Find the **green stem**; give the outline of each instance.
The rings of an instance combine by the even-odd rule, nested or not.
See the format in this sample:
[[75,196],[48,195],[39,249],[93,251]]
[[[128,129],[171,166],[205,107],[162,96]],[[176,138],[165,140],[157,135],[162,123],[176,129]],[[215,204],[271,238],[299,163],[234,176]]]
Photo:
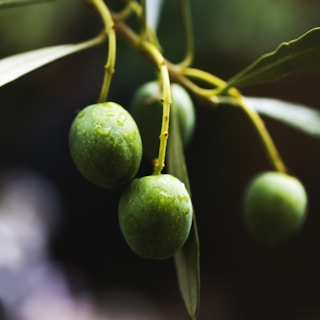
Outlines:
[[[120,20],[116,18],[117,30],[127,41],[135,49],[144,55],[161,69],[164,68],[162,78],[165,79],[169,78],[168,72],[171,78],[181,83],[194,93],[194,94],[203,98],[211,104],[215,104],[222,100],[230,101],[241,107],[256,129],[258,135],[262,142],[271,165],[278,171],[285,172],[286,168],[272,139],[259,115],[244,104],[241,93],[235,88],[231,88],[227,87],[227,83],[223,80],[205,71],[192,68],[188,68],[184,69],[165,60],[161,54],[151,45],[142,45],[146,42],[139,43],[138,36]],[[167,127],[165,116],[169,115],[168,110],[171,102],[170,90],[163,91],[164,103],[163,125],[161,131],[162,138],[159,153],[159,160],[156,164],[155,173],[160,173],[164,165],[164,160],[166,144],[166,138],[163,138]],[[191,82],[189,77],[213,86],[216,89],[204,89]],[[162,80],[163,83],[167,83],[163,88],[170,88],[169,80]],[[215,94],[225,92],[228,96],[220,97]],[[150,50],[151,46],[154,49]]]
[[194,57],[194,41],[192,23],[191,13],[190,2],[189,0],[179,0],[179,5],[183,24],[184,28],[184,33],[186,37],[186,53],[184,58],[179,64],[180,68],[185,68],[191,65],[193,61]]
[[167,66],[166,61],[156,46],[148,42],[141,41],[140,45],[141,45],[143,51],[150,56],[157,67],[162,91],[162,102],[163,106],[161,130],[159,138],[160,140],[158,157],[154,167],[154,171],[153,174],[160,174],[165,166],[165,162],[167,143],[169,130],[170,107],[172,102],[171,97],[171,91],[169,74]]
[[[239,105],[253,124],[256,129],[258,135],[265,149],[268,158],[271,164],[276,171],[286,172],[286,168],[273,141],[262,120],[260,116],[253,110],[246,105],[243,101],[241,93],[235,88],[228,88],[226,92],[227,96],[226,98],[231,101],[235,100],[237,105]],[[187,68],[184,72],[185,76],[196,79],[217,87],[217,90],[212,90],[202,89],[198,92],[200,96],[206,97],[211,100],[215,98],[219,99],[216,93],[221,88],[227,88],[225,81],[217,77],[212,74],[202,70],[191,68]]]
[[141,18],[140,22],[141,24],[140,35],[141,39],[146,40],[147,38],[147,32],[148,28],[147,23],[147,5],[146,0],[141,0],[142,15]]
[[[185,76],[198,80],[217,88],[225,87],[226,86],[226,82],[220,78],[206,71],[194,68],[186,68],[183,72]],[[216,91],[217,93],[217,89],[202,89],[200,93],[202,96],[206,96],[210,97],[217,96]],[[236,88],[230,88],[228,92],[227,93],[228,95],[234,97],[238,97],[242,95],[239,92]]]
[[169,127],[170,107],[172,102],[171,98],[171,94],[169,74],[165,65],[163,65],[159,73],[160,81],[162,83],[163,97],[162,96],[163,110],[162,123],[160,135],[160,141],[158,157],[154,169],[154,174],[160,174],[165,166],[165,161],[167,144],[169,131]]
[[141,28],[140,31],[140,38],[144,41],[148,41],[154,45],[159,49],[157,50],[161,50],[161,47],[159,41],[157,37],[156,30],[152,29],[149,24],[147,17],[147,1],[145,0],[141,0],[141,5],[140,10],[142,14],[139,15]]
[[141,13],[141,8],[140,4],[135,1],[130,0],[126,0],[126,4],[124,8],[119,12],[117,14],[119,18],[120,19],[124,20],[128,18],[133,14],[134,14],[139,17],[140,17]]
[[236,99],[237,103],[242,109],[253,124],[266,152],[268,159],[270,163],[276,171],[283,172],[287,172],[286,166],[282,160],[278,151],[273,141],[262,120],[260,116],[254,110],[250,108],[244,103],[242,98]]
[[150,37],[151,33],[147,23],[146,14],[146,1],[142,0],[142,23],[140,37],[134,33],[123,24],[117,15],[113,14],[115,21],[120,29],[123,27],[130,33],[131,43],[135,48],[148,57],[156,67],[158,70],[162,94],[162,104],[163,106],[161,130],[159,138],[160,140],[158,156],[154,166],[154,170],[153,174],[160,174],[165,166],[165,162],[167,145],[169,130],[170,107],[172,102],[171,99],[171,90],[169,73],[166,60],[161,53],[157,43],[156,38]]
[[114,23],[111,13],[106,5],[103,0],[85,0],[94,7],[99,14],[104,24],[104,29],[106,34],[108,38],[108,54],[106,63],[104,67],[104,77],[98,101],[99,103],[106,101],[110,86],[112,77],[115,69],[116,53],[116,35]]

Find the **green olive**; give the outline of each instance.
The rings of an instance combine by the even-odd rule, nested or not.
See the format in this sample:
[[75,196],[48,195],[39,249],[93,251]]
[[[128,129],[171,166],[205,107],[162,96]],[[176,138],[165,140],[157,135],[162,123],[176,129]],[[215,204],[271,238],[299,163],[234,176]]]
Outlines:
[[244,200],[244,219],[249,232],[253,237],[262,242],[268,244],[277,244],[289,240],[301,227],[305,219],[307,206],[307,195],[303,185],[297,178],[283,173],[275,172],[263,172],[255,177],[249,184],[246,190]]
[[189,234],[192,222],[193,209],[191,200],[189,194],[184,185],[180,180],[173,176],[168,174],[162,174],[158,175],[152,175],[134,179],[122,193],[119,204],[119,220],[120,228],[125,239],[130,248],[138,255],[145,258],[156,259],[164,259],[173,256],[186,240]]
[[[144,84],[137,89],[132,100],[130,109],[132,114],[135,119],[140,130],[143,144],[143,150],[145,155],[150,158],[154,158],[158,156],[159,141],[159,137],[161,129],[162,117],[162,105],[161,101],[162,95],[159,82],[157,81],[151,81]],[[193,101],[187,91],[180,85],[176,83],[171,84],[172,106],[176,111],[182,139],[185,147],[187,146],[193,135],[195,127],[195,113]]]
[[80,172],[85,178],[95,185],[107,188],[118,188],[130,182],[135,176],[139,168],[142,155],[142,143],[138,128],[134,120],[128,111],[118,104],[113,102],[106,102],[88,106],[80,111],[72,123],[69,134],[69,147],[72,159]]

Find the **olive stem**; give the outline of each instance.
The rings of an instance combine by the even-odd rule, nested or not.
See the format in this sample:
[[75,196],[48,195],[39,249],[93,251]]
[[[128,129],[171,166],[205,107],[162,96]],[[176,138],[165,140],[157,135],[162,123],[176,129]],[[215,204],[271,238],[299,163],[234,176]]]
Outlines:
[[[155,47],[145,42],[139,42],[139,37],[124,23],[114,15],[117,30],[131,46],[139,52],[145,55],[152,63],[157,65],[162,72],[162,83],[167,84],[163,86],[163,97],[164,107],[163,120],[161,132],[161,137],[168,133],[166,129],[167,124],[165,118],[166,114],[169,115],[168,108],[170,111],[171,95],[170,90],[165,88],[170,88],[169,77],[174,80],[179,82],[184,85],[195,94],[202,97],[211,104],[216,104],[224,99],[234,103],[241,107],[256,129],[258,136],[262,142],[269,160],[275,171],[286,172],[286,168],[273,141],[262,120],[258,113],[257,113],[246,105],[240,92],[235,88],[228,87],[226,82],[210,73],[205,71],[193,68],[187,68],[183,69],[177,65],[171,63],[162,56]],[[164,160],[167,138],[160,137],[160,147],[158,161],[155,167],[155,173],[160,173],[164,165]],[[213,85],[216,89],[205,89],[198,86],[187,78],[192,78]],[[223,97],[217,95],[224,93],[228,95]]]
[[[225,87],[226,83],[225,81],[218,77],[206,71],[199,69],[189,67],[184,70],[183,69],[183,73],[186,77],[194,79],[199,80],[216,88],[214,89],[208,89],[198,88],[201,89],[198,93],[202,96],[204,97],[208,97],[217,96],[216,92],[217,88]],[[235,88],[229,88],[228,92],[227,93],[228,95],[233,97],[237,97],[241,96],[240,92]]]
[[140,4],[135,1],[129,0],[125,1],[127,2],[124,8],[119,12],[116,14],[118,15],[120,19],[124,20],[131,16],[133,14],[134,14],[139,17],[141,14],[141,8]]
[[167,66],[166,60],[161,53],[155,38],[153,37],[149,38],[150,34],[147,22],[146,12],[147,8],[146,0],[142,0],[141,4],[142,6],[141,29],[140,36],[137,36],[135,45],[139,47],[142,52],[148,56],[157,68],[160,84],[161,85],[162,99],[161,100],[163,108],[162,113],[162,119],[161,130],[159,138],[159,149],[158,156],[155,162],[153,174],[155,175],[160,174],[165,166],[165,163],[167,144],[169,129],[170,107],[172,102],[171,99],[171,88],[170,83],[169,72]]
[[179,0],[179,6],[181,14],[184,29],[184,33],[186,37],[186,53],[184,58],[179,64],[180,68],[185,68],[191,65],[193,61],[194,57],[194,41],[192,25],[190,2],[189,0]]
[[154,45],[161,51],[161,47],[155,30],[154,30],[149,26],[147,10],[148,10],[148,5],[146,0],[141,0],[141,4],[139,8],[140,13],[138,17],[140,22],[141,27],[140,30],[140,39],[144,41],[148,41]]
[[258,135],[264,146],[266,153],[271,164],[276,171],[282,172],[286,172],[286,168],[273,141],[262,120],[260,116],[255,111],[250,108],[243,102],[243,98],[240,92],[235,88],[231,87],[227,87],[226,82],[210,73],[202,70],[192,68],[188,68],[183,72],[186,76],[200,80],[217,87],[215,90],[203,89],[199,92],[200,95],[209,99],[214,100],[216,97],[219,101],[219,97],[215,94],[222,88],[226,88],[226,92],[228,95],[227,99],[235,100],[237,105],[241,107],[256,129]]
[[275,171],[286,173],[287,171],[286,167],[280,156],[280,155],[272,139],[261,118],[256,111],[248,107],[244,102],[242,97],[237,99],[236,98],[236,102],[242,109],[253,124],[259,137],[262,142],[268,158]]
[[98,102],[105,102],[107,98],[111,82],[112,76],[115,70],[116,52],[116,35],[114,22],[111,13],[106,5],[103,0],[85,0],[90,4],[92,4],[94,8],[99,14],[103,22],[104,26],[104,30],[108,38],[108,52],[107,59],[106,63],[104,67],[104,77],[99,97]]
[[154,170],[153,174],[160,174],[165,166],[165,162],[166,152],[169,130],[170,107],[172,102],[171,97],[171,90],[169,74],[167,66],[166,61],[156,46],[148,42],[141,41],[142,50],[150,55],[156,65],[158,70],[161,87],[162,95],[162,106],[163,104],[162,119],[161,130],[159,138],[160,140],[158,157],[155,163]]
[[140,35],[141,39],[146,40],[147,36],[147,5],[146,0],[141,0],[142,15],[140,20],[141,26],[141,30]]

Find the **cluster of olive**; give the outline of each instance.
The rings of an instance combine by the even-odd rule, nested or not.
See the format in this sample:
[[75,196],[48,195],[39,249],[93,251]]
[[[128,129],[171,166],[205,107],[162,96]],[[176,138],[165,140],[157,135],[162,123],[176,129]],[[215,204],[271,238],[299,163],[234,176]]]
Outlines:
[[[98,103],[88,106],[78,113],[70,128],[69,141],[71,155],[77,168],[86,179],[98,186],[108,188],[121,188],[122,192],[118,209],[119,224],[122,233],[129,247],[139,256],[156,259],[163,259],[174,255],[187,239],[191,228],[193,211],[190,196],[184,184],[177,178],[169,174],[154,174],[142,177],[136,177],[143,154],[151,159],[157,156],[162,117],[161,90],[158,81],[151,81],[138,88],[132,100],[130,112],[115,102]],[[244,220],[249,232],[257,239],[265,243],[274,244],[290,238],[301,226],[305,215],[307,204],[306,192],[299,180],[284,173],[276,172],[264,172],[253,179],[247,187],[244,199]],[[171,84],[172,105],[177,111],[179,128],[184,146],[188,143],[193,135],[195,124],[195,114],[193,102],[185,89],[178,84]]]
[[[118,210],[120,229],[130,248],[137,254],[143,257],[157,259],[163,259],[172,256],[185,242],[191,229],[193,210],[191,199],[185,186],[179,179],[169,174],[154,174],[142,177],[136,177],[140,164],[143,151],[147,156],[154,157],[158,146],[162,115],[162,108],[160,88],[157,81],[152,81],[138,89],[132,103],[132,115],[119,104],[112,102],[100,103],[88,106],[78,113],[71,126],[69,136],[69,145],[72,158],[76,166],[82,175],[93,184],[101,187],[122,189]],[[187,121],[180,121],[182,134],[188,140],[192,133],[194,121],[190,123],[194,116],[193,103],[185,89],[177,84],[172,84],[172,97],[180,118],[187,119]]]

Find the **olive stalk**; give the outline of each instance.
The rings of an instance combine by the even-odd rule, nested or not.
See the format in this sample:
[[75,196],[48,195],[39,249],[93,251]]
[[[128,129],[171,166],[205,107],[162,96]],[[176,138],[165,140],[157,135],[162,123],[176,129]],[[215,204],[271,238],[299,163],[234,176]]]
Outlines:
[[159,78],[161,86],[162,95],[162,99],[161,99],[163,107],[162,114],[162,119],[161,130],[159,138],[160,140],[158,156],[154,166],[154,174],[160,174],[165,166],[165,162],[167,143],[169,132],[169,127],[170,109],[172,101],[171,94],[171,90],[169,74],[165,58],[162,55],[155,45],[145,41],[141,41],[142,50],[151,56],[154,61],[155,65],[157,66]]
[[184,32],[186,39],[186,50],[184,59],[178,64],[182,69],[183,69],[191,65],[193,61],[194,57],[194,38],[193,34],[192,21],[190,4],[190,0],[179,0],[179,7],[180,9]]
[[286,167],[280,156],[280,155],[272,139],[261,118],[256,111],[248,107],[244,102],[242,97],[236,98],[236,104],[240,106],[243,111],[253,124],[260,139],[263,145],[270,163],[273,167],[275,171],[286,173],[287,171]]
[[[137,39],[138,43],[138,46],[141,46],[141,50],[147,54],[153,61],[157,69],[161,87],[162,94],[162,98],[161,100],[163,108],[162,113],[162,117],[161,130],[159,138],[160,139],[158,156],[156,161],[155,161],[153,174],[155,175],[160,174],[165,166],[165,159],[166,155],[167,143],[169,132],[169,124],[171,100],[171,90],[169,74],[165,58],[164,58],[159,49],[157,42],[149,41],[148,34],[147,9],[147,4],[146,0],[142,0],[141,3],[142,8],[141,27],[140,37]],[[154,40],[153,38],[150,40]]]
[[[286,172],[286,168],[274,143],[261,118],[258,113],[251,109],[244,103],[243,98],[240,92],[235,88],[232,87],[227,89],[226,94],[225,100],[237,105],[240,106],[243,111],[253,124],[266,152],[268,158],[271,164],[276,171],[282,172]],[[218,90],[221,88],[226,88],[226,82],[212,74],[202,70],[193,68],[186,68],[183,72],[185,76],[202,81],[203,82],[216,87],[218,89],[204,89],[199,87],[195,88],[197,94],[209,100],[214,103],[219,103],[220,100],[224,100],[217,95]]]
[[[170,84],[169,77],[173,80],[179,82],[196,95],[215,105],[221,101],[226,100],[240,107],[252,123],[263,145],[268,158],[271,164],[276,171],[282,172],[286,172],[286,167],[282,160],[278,151],[270,135],[258,113],[247,106],[244,102],[241,93],[235,88],[229,88],[225,81],[208,72],[191,67],[183,68],[166,60],[155,46],[147,42],[141,41],[138,35],[113,13],[117,31],[133,48],[142,54],[159,68],[160,80],[163,86],[163,105],[164,103],[163,118],[160,139],[159,157],[155,167],[155,173],[160,173],[164,166],[164,162],[168,131],[170,106],[171,102]],[[201,88],[188,78],[197,80],[208,84],[214,87],[214,89],[209,89]],[[225,94],[227,96],[219,96]]]
[[141,39],[146,40],[147,38],[147,28],[148,30],[147,23],[147,4],[146,0],[141,0],[142,16],[141,14],[140,21],[141,26],[140,31],[141,29],[140,34]]
[[131,16],[133,14],[134,14],[139,17],[141,16],[141,12],[142,10],[140,5],[138,2],[130,0],[127,0],[126,3],[125,7],[119,12],[117,13],[118,17],[124,20]]
[[106,63],[104,67],[104,77],[99,97],[98,102],[105,102],[108,95],[111,82],[112,76],[115,70],[116,54],[116,35],[114,22],[111,13],[106,5],[103,0],[85,0],[88,4],[93,6],[100,16],[103,22],[104,26],[104,30],[108,38],[108,52],[107,59]]

